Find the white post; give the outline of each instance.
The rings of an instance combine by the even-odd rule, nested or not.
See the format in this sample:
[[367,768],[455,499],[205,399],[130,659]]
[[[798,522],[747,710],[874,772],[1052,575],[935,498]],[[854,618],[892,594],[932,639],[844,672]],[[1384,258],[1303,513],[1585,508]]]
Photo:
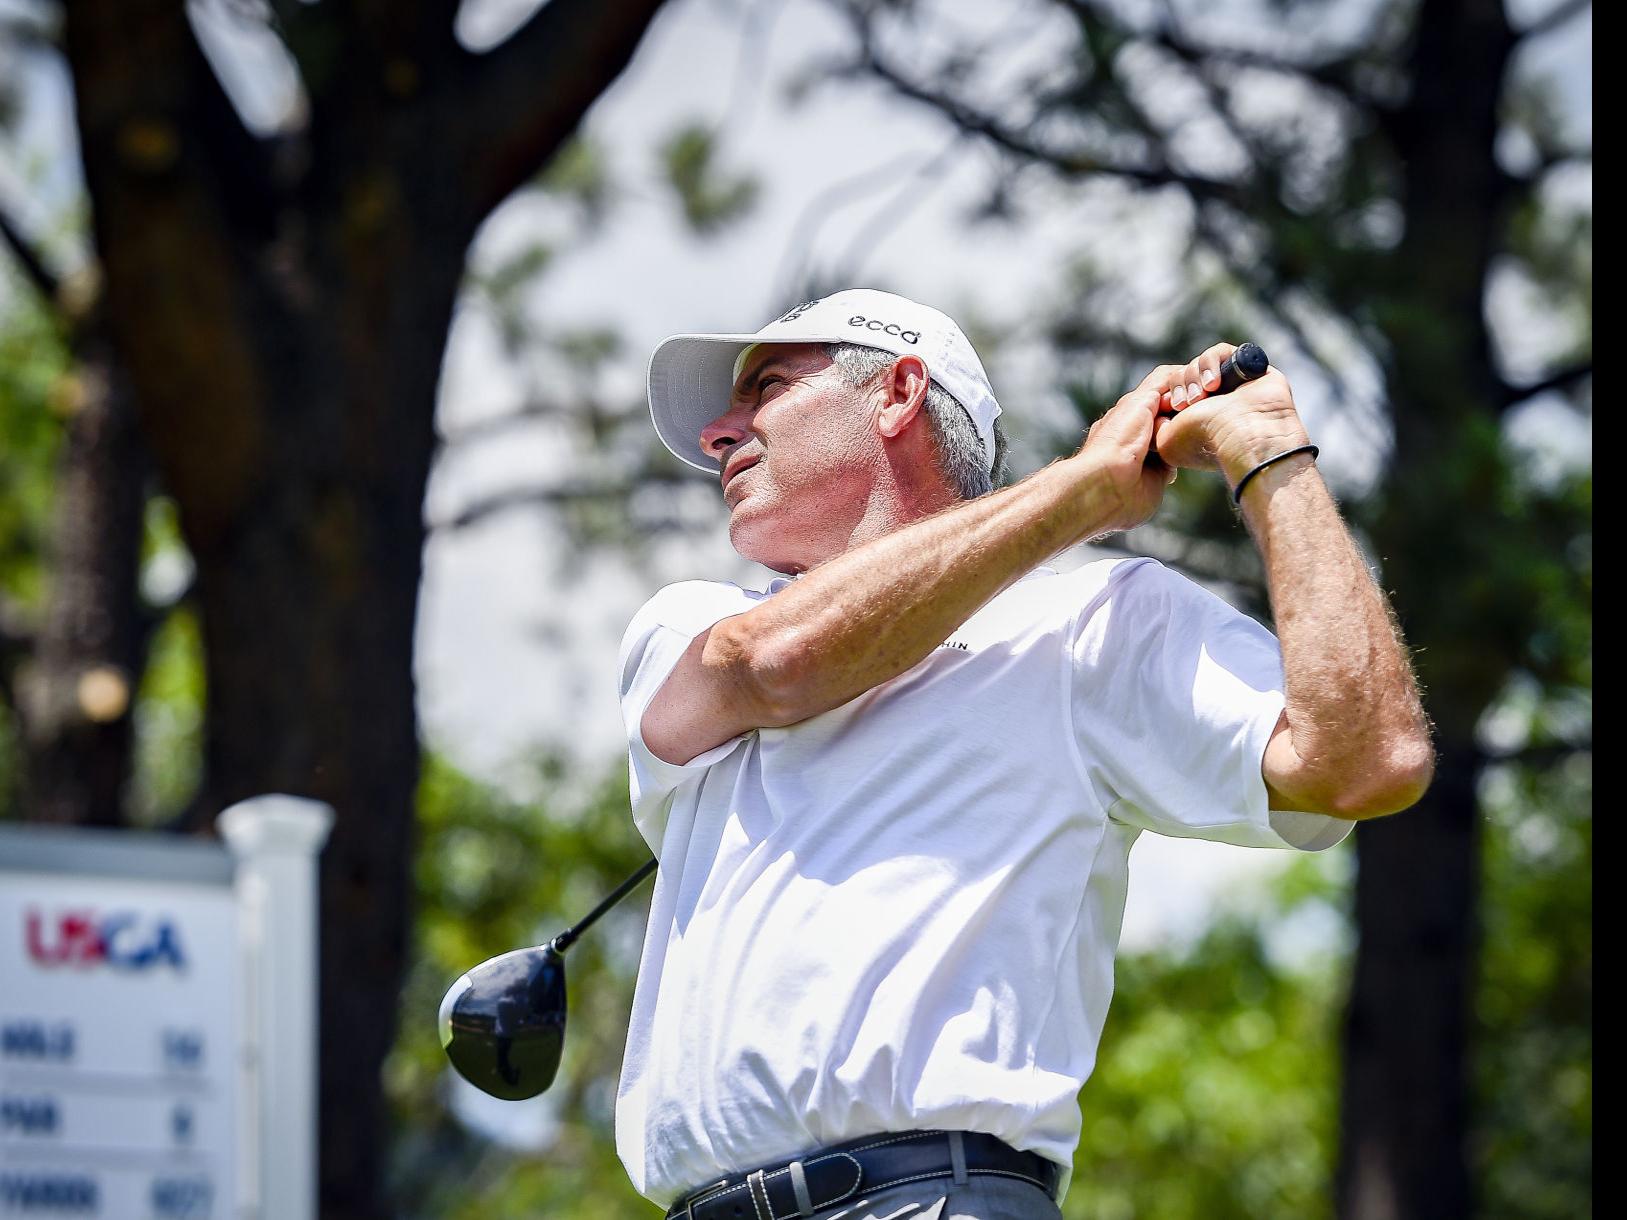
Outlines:
[[275,793],[239,802],[221,813],[216,825],[237,862],[236,881],[245,972],[245,1026],[251,1048],[250,1111],[244,1139],[253,1139],[253,1165],[244,1176],[243,1215],[268,1220],[309,1220],[316,1215],[317,951],[317,859],[331,827],[334,811],[324,803]]

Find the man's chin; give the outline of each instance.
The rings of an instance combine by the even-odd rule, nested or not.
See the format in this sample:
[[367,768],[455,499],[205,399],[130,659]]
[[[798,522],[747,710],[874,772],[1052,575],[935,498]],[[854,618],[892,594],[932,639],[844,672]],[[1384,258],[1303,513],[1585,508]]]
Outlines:
[[744,500],[737,503],[731,511],[729,534],[731,545],[742,557],[775,571],[790,574],[803,570],[801,566],[788,556],[784,542],[773,528],[769,514],[752,512]]

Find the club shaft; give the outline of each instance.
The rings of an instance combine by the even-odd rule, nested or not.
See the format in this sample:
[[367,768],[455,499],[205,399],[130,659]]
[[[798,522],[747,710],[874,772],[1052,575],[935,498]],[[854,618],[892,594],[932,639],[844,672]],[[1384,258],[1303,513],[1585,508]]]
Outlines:
[[562,954],[571,946],[580,934],[590,927],[607,911],[626,896],[635,887],[657,869],[658,861],[652,857],[575,925],[558,934],[550,943],[555,951]]

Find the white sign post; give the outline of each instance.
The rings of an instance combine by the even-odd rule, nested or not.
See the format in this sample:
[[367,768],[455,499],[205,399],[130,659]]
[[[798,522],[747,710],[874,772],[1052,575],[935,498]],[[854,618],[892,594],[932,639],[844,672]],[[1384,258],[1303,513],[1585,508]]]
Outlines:
[[0,1215],[242,1220],[306,1220],[315,1214],[315,861],[332,819],[327,807],[286,797],[260,797],[224,812],[220,825],[231,846],[158,834],[0,825]]
[[249,994],[253,996],[245,1036],[260,1070],[251,1072],[244,1107],[251,1134],[245,1141],[250,1163],[242,1198],[255,1218],[312,1217],[316,1206],[317,875],[315,862],[331,828],[332,810],[322,803],[288,796],[270,795],[239,803],[221,813],[218,826],[237,862],[240,940]]

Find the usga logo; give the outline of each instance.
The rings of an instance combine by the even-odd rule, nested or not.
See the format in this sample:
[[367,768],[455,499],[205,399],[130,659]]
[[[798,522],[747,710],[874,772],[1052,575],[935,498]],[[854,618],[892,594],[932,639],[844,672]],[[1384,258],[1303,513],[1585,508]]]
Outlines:
[[25,938],[28,955],[37,964],[48,967],[67,966],[86,968],[104,963],[118,969],[136,971],[167,965],[178,971],[186,969],[177,927],[170,919],[123,912],[101,915],[85,909],[58,913],[52,926],[38,909],[30,908],[25,915]]

